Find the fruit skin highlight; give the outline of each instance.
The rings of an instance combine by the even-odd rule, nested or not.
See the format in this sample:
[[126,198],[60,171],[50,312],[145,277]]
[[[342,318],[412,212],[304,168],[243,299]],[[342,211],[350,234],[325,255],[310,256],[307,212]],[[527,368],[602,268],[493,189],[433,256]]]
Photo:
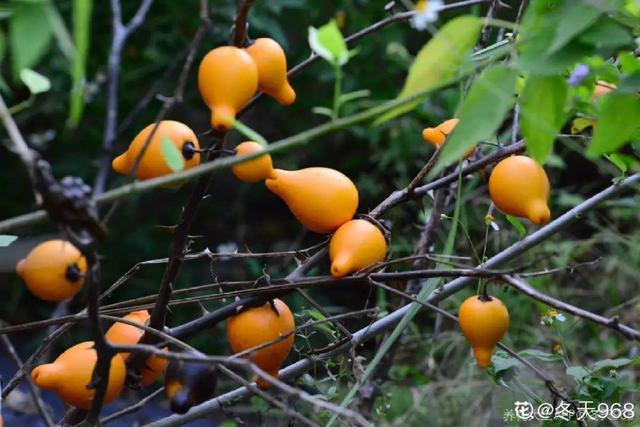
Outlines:
[[198,85],[200,93],[204,101],[211,111],[211,124],[213,128],[220,130],[228,130],[232,128],[232,124],[238,111],[254,96],[258,87],[258,69],[253,59],[245,50],[231,46],[222,46],[208,52],[200,63],[198,74]]
[[294,171],[288,171],[280,169],[274,169],[274,178],[266,179],[266,186],[274,193],[283,199],[295,217],[306,227],[312,231],[319,233],[328,233],[334,231],[341,225],[350,220],[356,212],[358,204],[358,192],[352,181],[343,174],[333,169],[318,167],[312,167]]
[[[271,156],[269,154],[265,154],[254,159],[233,165],[232,170],[233,174],[240,180],[247,183],[253,183],[275,177]],[[262,151],[264,147],[259,143],[251,141],[244,141],[236,147],[236,155],[246,155]]]
[[380,229],[368,221],[359,219],[346,222],[337,229],[330,241],[329,254],[331,261],[331,275],[336,278],[342,277],[353,272],[360,270],[385,259],[387,248],[386,240]]
[[[424,140],[432,145],[436,149],[443,145],[448,137],[453,131],[456,126],[459,122],[459,118],[453,118],[443,122],[434,128],[427,128],[423,129],[422,136]],[[465,154],[465,158],[469,159],[475,153],[476,145],[475,145]]]
[[169,400],[172,412],[180,414],[184,414],[192,407],[213,398],[217,383],[217,371],[215,366],[203,363],[191,362],[180,360],[171,360],[168,366],[165,377],[165,391],[166,395]]
[[550,185],[544,169],[534,160],[526,156],[519,155],[509,157],[500,161],[492,171],[489,181],[489,190],[491,198],[498,209],[507,214],[515,216],[527,218],[536,225],[545,224],[550,220],[551,214],[547,203],[550,196]]
[[[86,410],[90,409],[95,390],[87,388],[91,381],[94,368],[97,362],[97,357],[93,341],[85,341],[66,350],[52,363],[40,365],[33,369],[31,375],[34,382],[38,387],[52,391],[68,404]],[[112,358],[107,388],[104,399],[105,404],[114,400],[121,392],[125,382],[126,368],[123,358],[118,354]]]
[[487,368],[490,363],[493,351],[496,345],[508,329],[509,323],[509,314],[507,309],[503,303],[497,297],[488,297],[490,300],[483,300],[483,296],[472,296],[465,300],[460,307],[458,316],[460,328],[472,347],[478,366],[482,368]]
[[[121,322],[116,322],[109,328],[105,334],[105,339],[112,344],[121,345],[132,345],[137,344],[144,334],[143,330],[134,326]],[[145,365],[140,372],[140,385],[147,386],[151,384],[162,375],[165,370],[167,363],[167,359],[157,356],[150,356],[145,360]],[[133,311],[125,316],[124,319],[147,326],[150,316],[147,310]],[[126,351],[118,354],[120,354],[126,362],[129,355]],[[167,351],[166,347],[162,350]]]
[[[185,144],[191,144],[192,148],[196,150],[200,148],[199,142],[194,132],[186,125],[180,122],[171,120],[165,120],[160,122],[147,147],[135,173],[137,179],[144,180],[170,174],[174,172],[167,163],[162,151],[163,138],[168,138],[183,155],[184,161],[184,170],[200,165],[200,154],[185,147]],[[152,123],[139,132],[130,145],[127,151],[115,158],[112,162],[113,169],[120,174],[128,175],[146,142],[156,125]]]
[[258,90],[265,93],[274,98],[282,105],[290,105],[296,100],[296,93],[290,85],[287,76],[287,63],[285,53],[279,43],[272,39],[268,38],[257,38],[253,44],[246,49],[247,53],[251,56],[257,66],[258,74]]
[[[269,302],[260,307],[249,308],[228,319],[227,324],[227,338],[235,354],[274,340],[286,334],[290,335],[277,342],[248,354],[244,357],[249,359],[259,367],[275,378],[277,378],[280,367],[287,357],[294,342],[295,321],[293,315],[287,305],[279,299],[273,299],[273,309]],[[255,380],[259,387],[265,389],[270,388],[270,384],[259,377]]]
[[24,280],[27,287],[35,296],[46,301],[61,301],[76,295],[82,288],[84,284],[84,275],[87,271],[87,264],[86,260],[79,250],[70,242],[56,239],[43,242],[30,251],[28,255],[17,264],[16,269],[17,274]]

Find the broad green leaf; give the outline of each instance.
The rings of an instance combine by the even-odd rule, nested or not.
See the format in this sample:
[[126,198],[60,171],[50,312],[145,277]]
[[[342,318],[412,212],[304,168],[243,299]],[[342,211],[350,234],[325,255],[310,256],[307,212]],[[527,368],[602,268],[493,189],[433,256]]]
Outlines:
[[560,2],[560,6],[556,13],[555,23],[562,23],[565,25],[554,25],[554,37],[548,49],[549,54],[559,51],[563,47],[570,41],[584,30],[591,26],[598,18],[602,14],[603,10],[595,5],[593,1],[585,0],[572,0],[570,1],[564,1]]
[[622,93],[615,91],[602,96],[601,112],[593,136],[591,143],[588,148],[587,155],[591,157],[595,157],[602,154],[614,152],[620,148],[631,139],[636,129],[640,123],[640,100],[636,94]]
[[567,84],[564,78],[560,76],[544,76],[532,75],[527,80],[521,99],[520,121],[521,131],[526,143],[527,149],[534,159],[543,164],[548,156],[552,151],[553,145],[556,135],[564,123],[565,119],[564,109],[567,98],[568,90]]
[[566,374],[571,376],[575,378],[577,381],[581,381],[585,377],[589,376],[589,371],[583,367],[581,366],[571,366],[566,369]]
[[179,171],[183,169],[185,165],[184,157],[180,151],[173,143],[171,139],[164,134],[161,139],[162,143],[161,150],[163,156],[167,164],[171,170],[175,172]]
[[524,226],[520,220],[516,217],[510,215],[506,215],[506,218],[508,222],[512,225],[517,232],[520,238],[524,237],[526,234],[526,230]]
[[559,354],[549,353],[536,349],[528,349],[517,353],[521,356],[526,357],[533,357],[543,361],[551,362],[553,361],[562,360],[562,356]]
[[623,174],[627,172],[628,171],[628,167],[624,159],[624,157],[619,154],[615,153],[613,153],[609,155],[605,155],[606,158],[619,169]]
[[84,105],[84,89],[86,77],[86,63],[90,40],[90,30],[92,7],[93,0],[74,0],[73,7],[73,35],[75,47],[75,52],[73,57],[72,76],[72,86],[70,102],[70,106],[69,121],[72,127],[76,127],[82,116]]
[[631,54],[627,52],[621,52],[618,57],[618,61],[622,72],[628,74],[632,74],[640,72],[640,59]]
[[590,44],[598,48],[608,47],[609,48],[616,48],[621,46],[630,45],[633,43],[633,38],[629,30],[612,19],[607,17],[608,18],[601,18],[585,32],[578,37],[579,42]]
[[[538,45],[528,45],[527,49],[523,50],[517,61],[517,63],[522,70],[532,74],[539,74],[550,75],[563,73],[567,69],[571,67],[586,56],[592,54],[595,48],[594,47],[577,41],[573,41],[565,46],[560,50],[551,54],[545,53],[542,40],[537,40]],[[541,37],[548,37],[546,35]]]
[[0,235],[0,247],[6,247],[8,246],[16,240],[17,240],[18,237],[13,235]]
[[[409,70],[405,84],[398,98],[402,98],[437,87],[441,84],[455,77],[456,73],[459,72],[466,60],[469,60],[471,50],[477,43],[483,23],[482,19],[472,16],[461,16],[446,23],[438,32],[419,52]],[[375,121],[375,125],[380,124],[415,108],[420,102],[416,102],[391,110]]]
[[29,88],[30,92],[34,95],[41,93],[47,92],[51,86],[50,82],[48,78],[30,69],[26,68],[20,71],[20,78],[25,85]]
[[437,163],[430,176],[433,176],[445,167],[454,162],[459,160],[475,145],[481,141],[493,138],[498,128],[503,121],[507,113],[514,103],[514,95],[518,70],[505,65],[495,65],[485,69],[473,83],[461,106],[459,117],[460,121],[445,143]]
[[13,74],[17,78],[21,70],[25,68],[32,68],[46,52],[52,37],[52,34],[45,3],[17,2],[10,20],[10,43],[13,62]]
[[317,54],[329,62],[340,66],[346,64],[349,58],[349,52],[343,36],[335,20],[331,20],[330,22],[319,28],[309,27],[308,41],[312,50]]
[[616,359],[607,359],[601,360],[595,363],[592,367],[592,372],[594,372],[606,368],[617,368],[628,365],[634,362],[634,359],[622,358],[618,358]]

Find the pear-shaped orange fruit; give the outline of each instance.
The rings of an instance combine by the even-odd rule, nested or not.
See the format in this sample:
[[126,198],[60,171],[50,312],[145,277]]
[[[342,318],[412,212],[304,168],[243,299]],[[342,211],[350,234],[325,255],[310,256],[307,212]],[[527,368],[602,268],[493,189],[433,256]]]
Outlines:
[[488,301],[481,296],[472,296],[464,301],[459,310],[459,324],[462,331],[472,348],[478,365],[482,368],[487,368],[490,363],[493,351],[496,345],[508,329],[509,323],[509,314],[507,309],[503,303],[495,297],[488,297]]
[[[105,334],[106,340],[113,344],[120,345],[132,345],[137,344],[144,334],[143,330],[132,325],[121,322],[116,322],[109,328]],[[140,376],[141,374],[140,382],[142,386],[146,386],[152,383],[162,375],[165,370],[167,363],[167,359],[157,356],[151,356],[145,360],[145,366],[141,369]],[[148,323],[150,316],[147,310],[141,310],[132,312],[125,316],[124,319],[143,325]],[[126,352],[120,353],[125,361],[130,354]]]
[[499,162],[493,170],[489,179],[489,190],[491,198],[498,209],[507,214],[515,216],[527,218],[535,224],[545,224],[550,220],[551,214],[547,203],[550,196],[550,185],[544,169],[534,160],[526,156],[519,155],[506,158]]
[[296,93],[288,82],[287,73],[287,63],[285,53],[279,43],[272,39],[268,38],[257,38],[253,44],[246,49],[247,53],[253,58],[258,70],[258,90],[265,93],[274,98],[280,103],[284,105],[290,105],[296,100]]
[[[185,124],[171,120],[164,120],[159,123],[140,161],[135,174],[138,179],[143,180],[165,175],[175,172],[167,161],[163,152],[163,146],[165,140],[171,141],[182,157],[184,162],[183,169],[187,169],[200,165],[200,155],[197,151],[200,147],[199,142],[194,132]],[[139,132],[125,152],[117,157],[112,162],[112,166],[115,171],[124,175],[128,175],[133,167],[141,151],[156,125],[152,123]]]
[[222,46],[208,52],[201,62],[198,73],[198,85],[200,93],[204,101],[211,111],[211,124],[213,128],[220,130],[227,130],[231,128],[237,112],[254,96],[258,87],[258,70],[254,61],[248,53],[243,49],[231,46]]
[[[272,341],[286,335],[282,340],[248,354],[246,357],[267,373],[277,378],[279,370],[289,353],[294,341],[295,322],[293,315],[287,305],[279,299],[273,299],[273,307],[268,303],[260,307],[246,309],[228,319],[227,324],[227,336],[232,349],[236,353],[241,352]],[[269,388],[270,384],[258,377],[256,382],[260,388]]]
[[331,264],[331,275],[337,278],[342,277],[350,273],[360,270],[385,259],[387,248],[386,240],[380,229],[368,221],[360,219],[355,219],[347,222],[340,226],[333,235],[330,242],[329,253]]
[[[459,122],[458,118],[453,118],[443,122],[434,128],[424,128],[422,134],[423,139],[437,149],[444,144],[447,138],[451,133]],[[470,158],[474,153],[476,149],[475,144],[465,155],[466,158]]]
[[[274,177],[274,170],[271,157],[269,154],[265,154],[256,158],[236,164],[232,167],[232,171],[237,178],[244,182],[253,183],[264,180],[271,177]],[[236,155],[245,155],[259,152],[263,150],[263,146],[261,144],[251,141],[244,141],[236,147]]]
[[341,225],[350,220],[356,212],[358,204],[358,191],[352,181],[345,175],[333,169],[318,167],[312,167],[294,171],[288,171],[280,169],[274,169],[274,176],[266,180],[267,188],[283,199],[295,217],[306,227],[312,231],[319,233],[328,233],[334,231]]
[[[97,355],[93,345],[93,341],[85,341],[66,350],[52,363],[40,365],[33,369],[31,375],[34,382],[38,387],[52,391],[68,404],[86,410],[90,409],[95,390],[87,387],[91,382],[93,370],[97,362]],[[126,374],[126,367],[123,358],[119,355],[115,355],[112,359],[106,393],[104,399],[104,403],[108,403],[114,400],[122,390]]]
[[16,269],[17,273],[25,282],[28,289],[39,298],[46,301],[62,301],[75,295],[80,291],[84,283],[84,275],[87,271],[87,262],[78,249],[68,241],[60,240],[50,240],[37,245],[25,258],[18,262]]

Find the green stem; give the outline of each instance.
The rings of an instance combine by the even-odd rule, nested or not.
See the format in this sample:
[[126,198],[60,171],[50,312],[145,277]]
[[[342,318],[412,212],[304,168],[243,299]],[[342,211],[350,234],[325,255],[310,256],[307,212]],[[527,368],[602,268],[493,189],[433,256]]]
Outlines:
[[340,99],[341,95],[342,77],[342,71],[340,65],[334,63],[334,77],[335,75],[334,84],[334,89],[333,110],[332,119],[335,120],[339,117],[339,112],[341,104]]

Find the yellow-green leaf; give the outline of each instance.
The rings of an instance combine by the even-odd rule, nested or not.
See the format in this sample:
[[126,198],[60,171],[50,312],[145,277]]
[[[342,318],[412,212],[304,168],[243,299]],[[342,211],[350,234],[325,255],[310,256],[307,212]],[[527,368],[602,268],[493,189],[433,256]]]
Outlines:
[[185,164],[184,158],[182,154],[178,149],[173,143],[171,139],[164,134],[161,139],[162,143],[161,150],[162,154],[170,169],[175,172],[182,170],[184,168]]
[[[482,19],[472,16],[461,16],[448,22],[442,28],[419,52],[409,70],[405,85],[397,98],[402,98],[437,87],[444,82],[453,78],[465,62],[470,59],[470,52],[477,42],[483,23]],[[380,124],[415,108],[420,102],[405,105],[391,110],[376,120],[375,125]]]
[[599,155],[616,151],[632,138],[640,122],[640,98],[635,94],[616,91],[603,95],[601,110],[591,143],[588,148],[587,155],[591,157],[595,157]]

